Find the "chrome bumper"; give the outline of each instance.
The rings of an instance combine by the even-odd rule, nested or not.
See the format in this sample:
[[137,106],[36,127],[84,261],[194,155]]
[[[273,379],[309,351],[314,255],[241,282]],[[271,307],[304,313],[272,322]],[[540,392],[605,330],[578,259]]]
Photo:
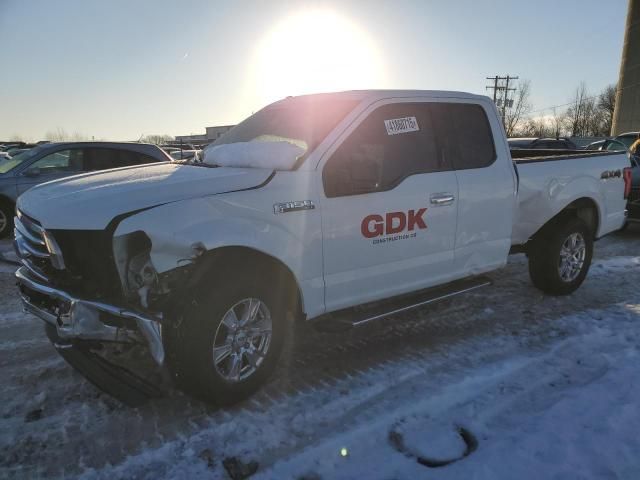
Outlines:
[[136,341],[136,332],[118,327],[107,325],[100,320],[100,312],[104,312],[117,317],[134,320],[139,330],[147,341],[151,355],[159,365],[163,364],[165,356],[162,340],[160,319],[147,316],[109,304],[76,298],[68,293],[38,282],[29,277],[28,270],[24,267],[20,267],[15,274],[19,285],[58,302],[68,305],[68,309],[63,312],[54,313],[38,305],[21,290],[21,298],[26,311],[33,314],[56,328],[59,338],[118,342],[123,343],[132,343]]

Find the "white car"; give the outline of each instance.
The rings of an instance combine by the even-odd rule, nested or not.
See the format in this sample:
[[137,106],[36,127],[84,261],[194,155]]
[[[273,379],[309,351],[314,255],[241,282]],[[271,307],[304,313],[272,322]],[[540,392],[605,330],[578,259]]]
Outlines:
[[170,156],[175,160],[199,161],[200,159],[201,150],[182,150],[178,149],[170,152]]
[[[595,240],[620,228],[625,220],[625,197],[631,184],[625,153],[570,151],[530,158],[512,158],[496,108],[490,98],[465,93],[437,91],[360,91],[286,98],[255,113],[205,150],[203,162],[161,164],[91,173],[36,186],[19,198],[15,241],[24,265],[16,274],[25,308],[46,321],[48,333],[61,354],[94,382],[113,393],[114,370],[106,380],[86,365],[113,343],[145,344],[157,363],[168,368],[179,386],[217,403],[231,403],[249,396],[276,366],[290,317],[301,321],[341,319],[354,325],[490,284],[482,274],[504,267],[510,252],[527,252],[533,284],[552,296],[570,294],[585,280],[590,264]],[[131,376],[121,382],[132,387]]]

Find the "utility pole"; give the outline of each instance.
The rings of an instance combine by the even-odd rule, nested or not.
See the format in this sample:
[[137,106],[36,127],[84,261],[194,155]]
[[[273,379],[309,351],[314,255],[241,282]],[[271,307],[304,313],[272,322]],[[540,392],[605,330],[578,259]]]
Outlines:
[[493,90],[493,99],[497,106],[501,106],[501,113],[503,124],[506,128],[505,122],[506,118],[506,111],[507,107],[510,107],[509,100],[509,92],[517,90],[514,87],[510,88],[509,83],[510,81],[519,79],[519,77],[510,75],[502,76],[498,76],[492,77],[486,77],[487,80],[493,80],[493,85],[487,86],[485,88]]
[[494,80],[494,85],[492,86],[486,86],[486,89],[492,89],[493,91],[493,100],[495,104],[497,99],[498,85],[498,80],[501,78],[497,76],[493,77],[486,77],[487,80]]

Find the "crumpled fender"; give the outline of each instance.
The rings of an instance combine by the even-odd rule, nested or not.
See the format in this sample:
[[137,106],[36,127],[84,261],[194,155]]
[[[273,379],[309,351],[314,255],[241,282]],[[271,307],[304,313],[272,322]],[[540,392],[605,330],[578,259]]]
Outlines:
[[251,192],[241,192],[217,196],[209,196],[162,205],[132,215],[122,220],[114,232],[114,238],[138,231],[144,232],[152,242],[150,255],[154,268],[160,274],[192,263],[197,251],[203,249],[209,251],[222,247],[247,247],[274,257],[286,265],[295,276],[307,308],[314,312],[323,308],[322,249],[319,211],[312,211],[275,215],[272,204],[265,204],[264,197]]

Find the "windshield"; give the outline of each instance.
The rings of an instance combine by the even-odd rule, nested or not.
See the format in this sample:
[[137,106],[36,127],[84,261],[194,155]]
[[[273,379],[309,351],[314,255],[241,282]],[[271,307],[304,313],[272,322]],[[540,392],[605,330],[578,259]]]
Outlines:
[[243,142],[258,141],[286,141],[304,149],[303,157],[312,151],[357,104],[359,100],[328,94],[322,94],[305,97],[288,98],[270,105],[264,108],[242,122],[215,141],[212,145],[219,145]]
[[12,170],[17,167],[25,161],[29,159],[39,151],[38,147],[32,149],[26,150],[19,153],[4,161],[0,162],[0,174],[4,174]]

